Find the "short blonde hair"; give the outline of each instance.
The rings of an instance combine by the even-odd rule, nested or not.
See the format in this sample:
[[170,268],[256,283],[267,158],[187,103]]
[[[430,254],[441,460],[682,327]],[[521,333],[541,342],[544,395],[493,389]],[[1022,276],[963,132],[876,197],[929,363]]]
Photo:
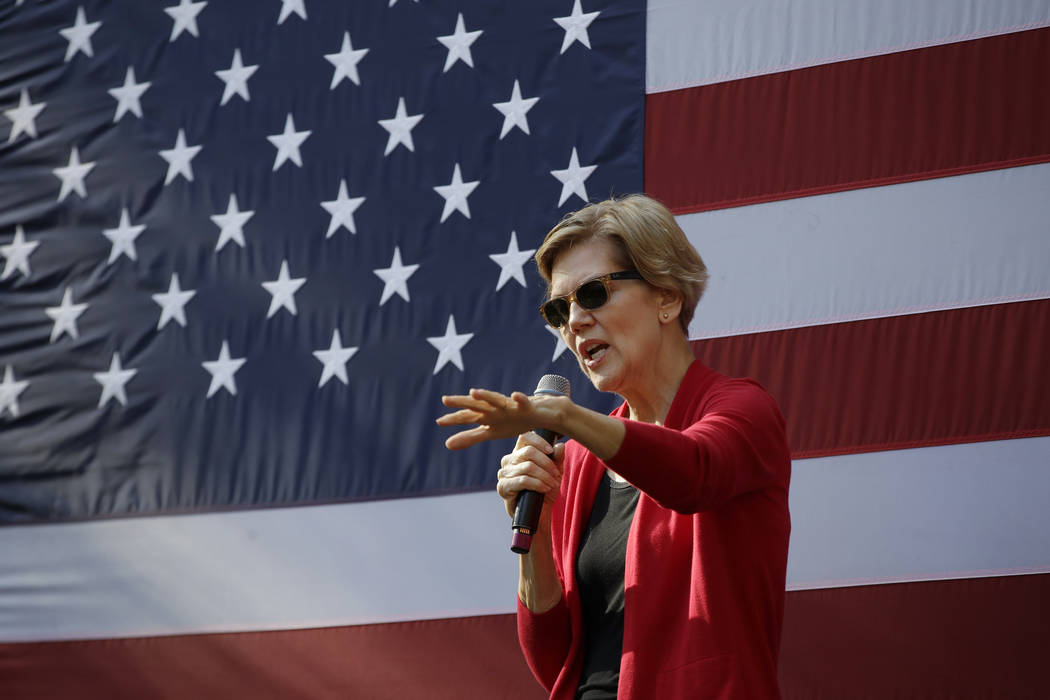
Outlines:
[[677,291],[682,295],[683,303],[679,321],[686,335],[698,303],[705,289],[709,275],[705,264],[667,208],[659,202],[645,195],[634,194],[594,203],[566,215],[547,235],[535,255],[537,265],[550,290],[552,268],[559,255],[575,245],[591,239],[604,239],[614,243],[619,252],[619,264],[638,271],[649,284],[657,288]]

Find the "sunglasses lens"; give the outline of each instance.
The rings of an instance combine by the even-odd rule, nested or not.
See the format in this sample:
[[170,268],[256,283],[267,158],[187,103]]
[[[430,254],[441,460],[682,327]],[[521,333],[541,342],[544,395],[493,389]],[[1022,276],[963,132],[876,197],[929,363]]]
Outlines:
[[[582,284],[574,293],[575,300],[584,308],[590,310],[599,308],[608,301],[608,289],[600,278]],[[559,328],[568,321],[570,309],[568,299],[561,297],[549,301],[543,305],[541,312],[549,324],[555,328]]]
[[559,328],[567,322],[568,318],[568,304],[565,299],[554,299],[544,304],[542,311],[545,318],[550,325],[555,328]]
[[608,294],[605,285],[599,280],[592,280],[579,287],[576,293],[576,299],[585,309],[592,310],[601,306],[608,301]]

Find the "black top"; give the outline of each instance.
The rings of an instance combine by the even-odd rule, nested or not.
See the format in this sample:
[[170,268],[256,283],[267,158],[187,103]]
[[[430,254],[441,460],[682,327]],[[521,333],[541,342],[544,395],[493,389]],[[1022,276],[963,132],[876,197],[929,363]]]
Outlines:
[[577,579],[581,598],[584,632],[582,674],[576,696],[577,700],[610,700],[616,697],[623,643],[625,567],[627,540],[639,493],[631,484],[612,481],[606,472],[600,483],[586,529],[582,536],[577,561]]

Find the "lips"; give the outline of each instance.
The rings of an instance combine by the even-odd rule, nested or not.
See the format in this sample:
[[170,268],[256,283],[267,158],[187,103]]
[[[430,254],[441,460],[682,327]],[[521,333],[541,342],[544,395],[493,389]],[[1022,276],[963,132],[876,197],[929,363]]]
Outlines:
[[597,365],[605,354],[609,347],[608,343],[594,339],[582,342],[578,347],[579,356],[584,359],[585,363],[590,367]]

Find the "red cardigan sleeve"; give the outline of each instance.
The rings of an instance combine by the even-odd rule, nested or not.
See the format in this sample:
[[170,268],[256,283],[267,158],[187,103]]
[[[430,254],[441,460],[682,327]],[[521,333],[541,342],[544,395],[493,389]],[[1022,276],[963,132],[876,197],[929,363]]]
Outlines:
[[517,611],[517,621],[519,641],[526,661],[538,681],[550,692],[568,657],[571,639],[569,611],[564,598],[551,610],[538,614],[532,612],[518,598]]
[[700,418],[679,429],[622,419],[627,431],[618,453],[606,462],[608,466],[663,506],[680,513],[690,514],[716,508],[741,494],[762,489],[782,482],[786,487],[790,466],[784,420],[773,398],[757,383],[747,379],[724,379],[704,394],[702,406],[686,407],[686,414]]

